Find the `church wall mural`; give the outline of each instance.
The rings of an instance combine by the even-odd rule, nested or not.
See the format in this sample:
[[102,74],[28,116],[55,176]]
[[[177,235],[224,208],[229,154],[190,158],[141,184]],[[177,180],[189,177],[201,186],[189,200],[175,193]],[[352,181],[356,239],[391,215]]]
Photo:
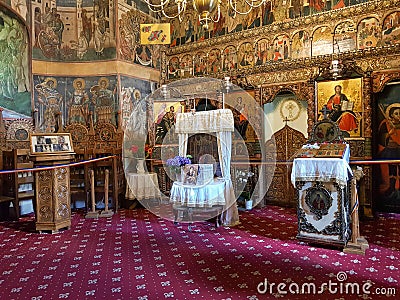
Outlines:
[[29,23],[28,21],[30,20],[28,12],[28,5],[30,0],[0,0],[0,3],[3,3],[15,11],[21,18]]
[[51,61],[81,61],[108,60],[116,58],[115,23],[115,0],[88,0],[78,1],[58,0],[50,3],[47,1],[32,1],[31,13],[33,22],[32,29],[32,45],[33,49],[32,53],[33,59]]
[[[160,45],[145,46],[138,43],[139,23],[149,22],[148,9],[142,2],[129,0],[125,1],[109,0],[66,0],[48,1],[34,0],[27,2],[27,0],[0,0],[11,8],[31,25],[32,37],[32,58],[36,60],[80,62],[102,60],[112,60],[118,58],[145,66],[156,68],[160,67],[159,54]],[[117,37],[116,7],[118,4],[120,37]],[[121,40],[121,45],[117,51],[117,39]],[[140,14],[140,18],[132,17]],[[141,9],[144,13],[133,8]]]
[[94,125],[101,122],[110,122],[117,126],[117,113],[119,110],[119,100],[117,86],[117,75],[107,76],[75,77],[37,75],[33,75],[34,87],[34,96],[35,122],[37,131],[44,132],[55,132],[59,125],[57,116],[60,112],[62,126],[72,123],[80,123],[88,126],[92,120]]
[[155,22],[150,16],[135,9],[127,10],[125,6],[120,5],[118,12],[118,37],[119,41],[117,55],[120,60],[142,65],[143,66],[159,69],[160,65],[160,52],[161,48],[160,45],[144,45],[140,44],[140,24],[147,24]]
[[31,83],[29,61],[29,50],[27,46],[29,42],[28,33],[25,24],[11,11],[0,4],[0,95],[0,107],[4,108],[3,115],[6,118],[31,118]]
[[[143,103],[142,101],[146,99],[147,96],[157,89],[157,83],[144,80],[120,75],[120,89],[121,109],[122,127],[124,130],[133,110],[143,112],[143,109],[152,114],[153,113],[149,110],[146,110],[150,107],[145,103],[146,106],[140,107]],[[152,118],[148,118],[149,120]]]

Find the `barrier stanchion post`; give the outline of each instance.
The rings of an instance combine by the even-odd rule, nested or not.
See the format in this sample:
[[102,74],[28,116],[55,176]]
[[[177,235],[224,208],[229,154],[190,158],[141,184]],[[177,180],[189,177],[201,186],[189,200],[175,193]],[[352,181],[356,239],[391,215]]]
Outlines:
[[344,248],[342,252],[353,254],[360,254],[365,255],[365,252],[369,247],[368,241],[364,237],[360,236],[359,225],[358,203],[357,184],[357,179],[355,175],[351,181],[351,206],[352,210],[351,214],[352,228],[352,234],[351,239]]
[[95,188],[94,175],[94,171],[92,170],[90,170],[89,174],[90,178],[91,190],[91,211],[88,211],[86,215],[85,214],[85,218],[98,218],[99,214],[96,210],[95,203]]
[[108,206],[109,204],[109,170],[107,169],[105,170],[104,193],[105,193],[104,198],[105,210],[100,213],[100,217],[109,217],[113,215],[113,212],[109,210]]

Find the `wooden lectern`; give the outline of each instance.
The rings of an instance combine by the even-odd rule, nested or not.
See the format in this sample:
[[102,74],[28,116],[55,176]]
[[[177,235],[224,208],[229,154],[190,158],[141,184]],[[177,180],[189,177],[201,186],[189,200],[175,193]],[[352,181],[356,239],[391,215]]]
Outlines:
[[60,134],[32,134],[30,138],[31,146],[31,151],[30,155],[35,167],[42,169],[35,172],[35,202],[36,230],[40,232],[47,231],[54,233],[63,228],[69,229],[71,225],[70,186],[70,171],[69,166],[64,165],[69,163],[73,160],[75,153],[73,152],[72,141],[69,133],[62,133]]

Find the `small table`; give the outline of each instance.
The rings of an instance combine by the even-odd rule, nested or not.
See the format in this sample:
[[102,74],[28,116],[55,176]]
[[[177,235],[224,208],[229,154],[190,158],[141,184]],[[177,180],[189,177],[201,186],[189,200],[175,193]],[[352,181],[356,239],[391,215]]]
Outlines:
[[161,197],[161,194],[158,183],[158,178],[156,173],[128,173],[126,178],[127,182],[126,195],[126,199],[133,200],[156,199]]
[[194,214],[202,215],[214,213],[217,218],[216,221],[216,226],[219,226],[221,222],[219,219],[225,205],[225,180],[214,179],[216,180],[204,185],[190,185],[179,182],[174,182],[170,192],[170,201],[173,205],[175,221],[178,221],[179,217],[179,212],[186,213],[188,218],[187,221],[192,222]]

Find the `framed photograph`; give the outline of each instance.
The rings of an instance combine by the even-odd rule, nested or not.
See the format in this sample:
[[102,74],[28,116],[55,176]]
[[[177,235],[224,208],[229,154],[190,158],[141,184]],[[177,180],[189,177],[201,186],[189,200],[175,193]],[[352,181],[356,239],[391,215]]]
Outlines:
[[63,154],[61,153],[72,153],[74,152],[70,133],[42,133],[38,134],[30,134],[30,144],[31,154],[34,155]]
[[183,184],[195,185],[197,184],[197,180],[198,172],[199,165],[195,164],[188,164],[183,167],[183,171],[184,175]]

